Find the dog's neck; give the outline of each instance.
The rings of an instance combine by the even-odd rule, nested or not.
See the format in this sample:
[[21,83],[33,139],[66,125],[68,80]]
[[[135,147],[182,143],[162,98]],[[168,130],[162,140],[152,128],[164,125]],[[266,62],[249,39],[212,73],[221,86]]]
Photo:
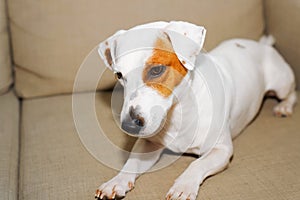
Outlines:
[[[192,133],[197,133],[198,123],[200,118],[198,109],[197,100],[195,93],[192,88],[193,81],[193,73],[189,72],[182,81],[176,88],[173,92],[176,97],[174,105],[170,111],[168,118],[170,124],[166,131],[159,136],[162,140],[161,142],[166,146],[173,151],[178,152],[185,152],[189,147],[194,140],[197,134],[189,134]],[[179,144],[178,141],[182,141]]]
[[[210,76],[218,78],[217,73],[218,70],[213,66],[212,60],[205,56],[201,56],[202,61],[198,63],[194,70],[189,72],[179,85],[178,85],[174,91],[174,95],[177,97],[174,109],[170,118],[172,121],[173,127],[170,128],[166,135],[172,138],[177,138],[173,141],[181,141],[180,144],[174,143],[165,141],[164,143],[171,149],[178,152],[182,151],[186,151],[195,140],[200,141],[205,141],[208,135],[214,129],[211,129],[213,115],[213,101],[211,92],[215,92],[215,90],[219,88],[218,83],[215,89],[208,84],[215,84],[213,83],[208,83],[205,76]],[[193,153],[200,153],[211,146],[210,141],[207,145],[201,144],[197,150],[193,150]],[[213,91],[210,91],[212,87]],[[220,97],[219,100],[223,100]],[[215,81],[220,81],[212,79]]]

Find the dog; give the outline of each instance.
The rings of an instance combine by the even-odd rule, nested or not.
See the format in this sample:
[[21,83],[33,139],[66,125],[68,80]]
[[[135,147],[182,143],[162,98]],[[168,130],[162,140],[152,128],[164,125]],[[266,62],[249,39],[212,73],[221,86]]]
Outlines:
[[120,117],[121,129],[128,134],[139,138],[133,148],[132,153],[119,174],[98,188],[95,195],[96,199],[113,199],[125,196],[127,192],[133,189],[136,178],[148,170],[158,161],[163,150],[167,148],[175,152],[196,154],[199,158],[192,162],[188,167],[176,180],[166,195],[167,200],[176,199],[195,200],[201,183],[209,176],[213,175],[225,169],[229,163],[233,153],[232,139],[236,137],[256,116],[266,94],[271,91],[281,102],[272,110],[276,116],[291,116],[297,99],[295,91],[295,77],[290,67],[277,51],[273,48],[274,40],[273,36],[263,36],[259,42],[245,39],[233,39],[225,41],[208,53],[203,52],[202,48],[205,39],[206,31],[204,27],[181,21],[155,22],[138,26],[128,30],[119,31],[99,45],[98,51],[106,66],[114,72],[119,82],[124,88],[124,101]]

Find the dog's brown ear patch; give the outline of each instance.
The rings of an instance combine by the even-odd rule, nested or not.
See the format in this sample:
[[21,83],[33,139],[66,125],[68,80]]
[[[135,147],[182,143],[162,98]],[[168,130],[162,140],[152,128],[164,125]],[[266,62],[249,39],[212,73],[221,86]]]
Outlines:
[[[174,88],[179,85],[182,80],[187,73],[187,69],[184,66],[180,61],[177,56],[174,52],[172,45],[168,37],[161,37],[156,40],[155,47],[152,54],[148,59],[145,67],[143,71],[143,80],[146,85],[158,91],[162,96],[167,97],[171,94]],[[159,65],[166,66],[166,70],[162,75],[158,77],[153,79],[149,79],[147,75],[152,68]]]
[[105,52],[105,56],[108,64],[111,66],[112,66],[112,58],[110,48],[106,48]]

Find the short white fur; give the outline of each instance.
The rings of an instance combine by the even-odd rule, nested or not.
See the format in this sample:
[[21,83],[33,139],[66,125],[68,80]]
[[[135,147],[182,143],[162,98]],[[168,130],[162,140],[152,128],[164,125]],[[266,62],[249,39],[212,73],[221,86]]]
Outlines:
[[[130,157],[124,166],[123,170],[114,178],[100,186],[95,196],[101,199],[105,197],[112,198],[116,196],[124,196],[131,188],[128,183],[133,183],[139,175],[145,172],[157,162],[161,153],[166,146],[175,152],[190,152],[201,156],[193,162],[176,180],[166,195],[167,200],[173,199],[195,200],[197,196],[200,185],[207,177],[225,169],[228,164],[233,153],[232,140],[251,122],[258,112],[265,94],[269,91],[274,91],[282,101],[274,109],[274,115],[287,116],[292,114],[296,99],[294,74],[289,66],[276,50],[264,39],[260,42],[242,39],[234,39],[223,42],[217,47],[206,54],[201,55],[200,51],[203,45],[205,34],[205,28],[184,22],[157,22],[136,27],[133,29],[153,27],[158,27],[165,31],[168,26],[178,33],[184,35],[190,35],[192,40],[196,41],[198,49],[191,49],[185,55],[194,53],[193,58],[187,67],[188,73],[181,84],[177,86],[171,96],[164,98],[153,89],[143,85],[141,74],[142,68],[136,66],[144,66],[147,59],[151,54],[150,50],[134,52],[114,61],[114,66],[109,65],[103,53],[107,47],[105,43],[100,44],[99,52],[104,61],[112,70],[122,72],[125,80],[125,99],[120,120],[128,114],[130,106],[139,107],[141,114],[145,117],[146,125],[150,127],[142,132],[140,136],[150,136],[139,138],[132,150],[136,152],[148,152],[154,151],[151,156],[143,157],[143,155]],[[224,84],[225,96],[224,108],[225,112],[225,127],[212,148],[205,152],[201,151],[205,141],[201,134],[208,130],[213,110],[209,92],[207,87],[202,87],[204,83],[203,77],[196,75],[203,66],[195,65],[200,57],[208,58],[214,63]],[[163,129],[164,133],[160,132],[156,134],[157,130],[168,116],[171,109],[173,113],[169,119],[168,129]],[[163,111],[155,116],[149,115],[152,106],[160,106]],[[121,31],[107,40],[110,48],[118,36],[125,31]],[[182,42],[170,37],[173,47],[179,48]],[[195,125],[201,121],[200,132],[193,132]],[[188,97],[197,94],[196,104]],[[190,105],[198,105],[198,112],[194,113],[195,108]],[[151,125],[150,121],[157,121]],[[179,127],[178,121],[182,122]],[[199,114],[199,118],[194,117]]]

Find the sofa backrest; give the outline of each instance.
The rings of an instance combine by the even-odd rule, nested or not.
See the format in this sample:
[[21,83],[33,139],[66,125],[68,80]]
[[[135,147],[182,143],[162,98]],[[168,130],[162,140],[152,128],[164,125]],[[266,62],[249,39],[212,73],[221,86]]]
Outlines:
[[292,67],[296,75],[298,89],[300,89],[300,0],[265,0],[266,29],[268,33],[273,35],[276,40],[275,46],[284,57],[287,61]]
[[6,0],[0,0],[0,53],[0,95],[5,92],[6,92],[9,87],[12,83],[12,73],[11,62],[9,44],[9,39],[7,23]]
[[[224,1],[216,0],[159,0],[147,1],[133,0],[129,1],[119,0],[104,1],[100,0],[89,0],[65,1],[57,0],[47,1],[25,0],[20,1],[8,0],[9,6],[10,23],[16,76],[16,90],[19,96],[26,98],[59,94],[72,92],[75,75],[82,61],[92,48],[119,29],[127,29],[138,24],[154,21],[163,20],[167,21],[176,20],[188,21],[196,24],[203,25],[207,28],[207,38],[205,42],[205,48],[209,50],[221,41],[230,38],[239,37],[257,39],[262,35],[264,27],[263,10],[262,0],[228,0]],[[100,85],[98,89],[106,89]],[[104,68],[102,61],[99,65]]]

